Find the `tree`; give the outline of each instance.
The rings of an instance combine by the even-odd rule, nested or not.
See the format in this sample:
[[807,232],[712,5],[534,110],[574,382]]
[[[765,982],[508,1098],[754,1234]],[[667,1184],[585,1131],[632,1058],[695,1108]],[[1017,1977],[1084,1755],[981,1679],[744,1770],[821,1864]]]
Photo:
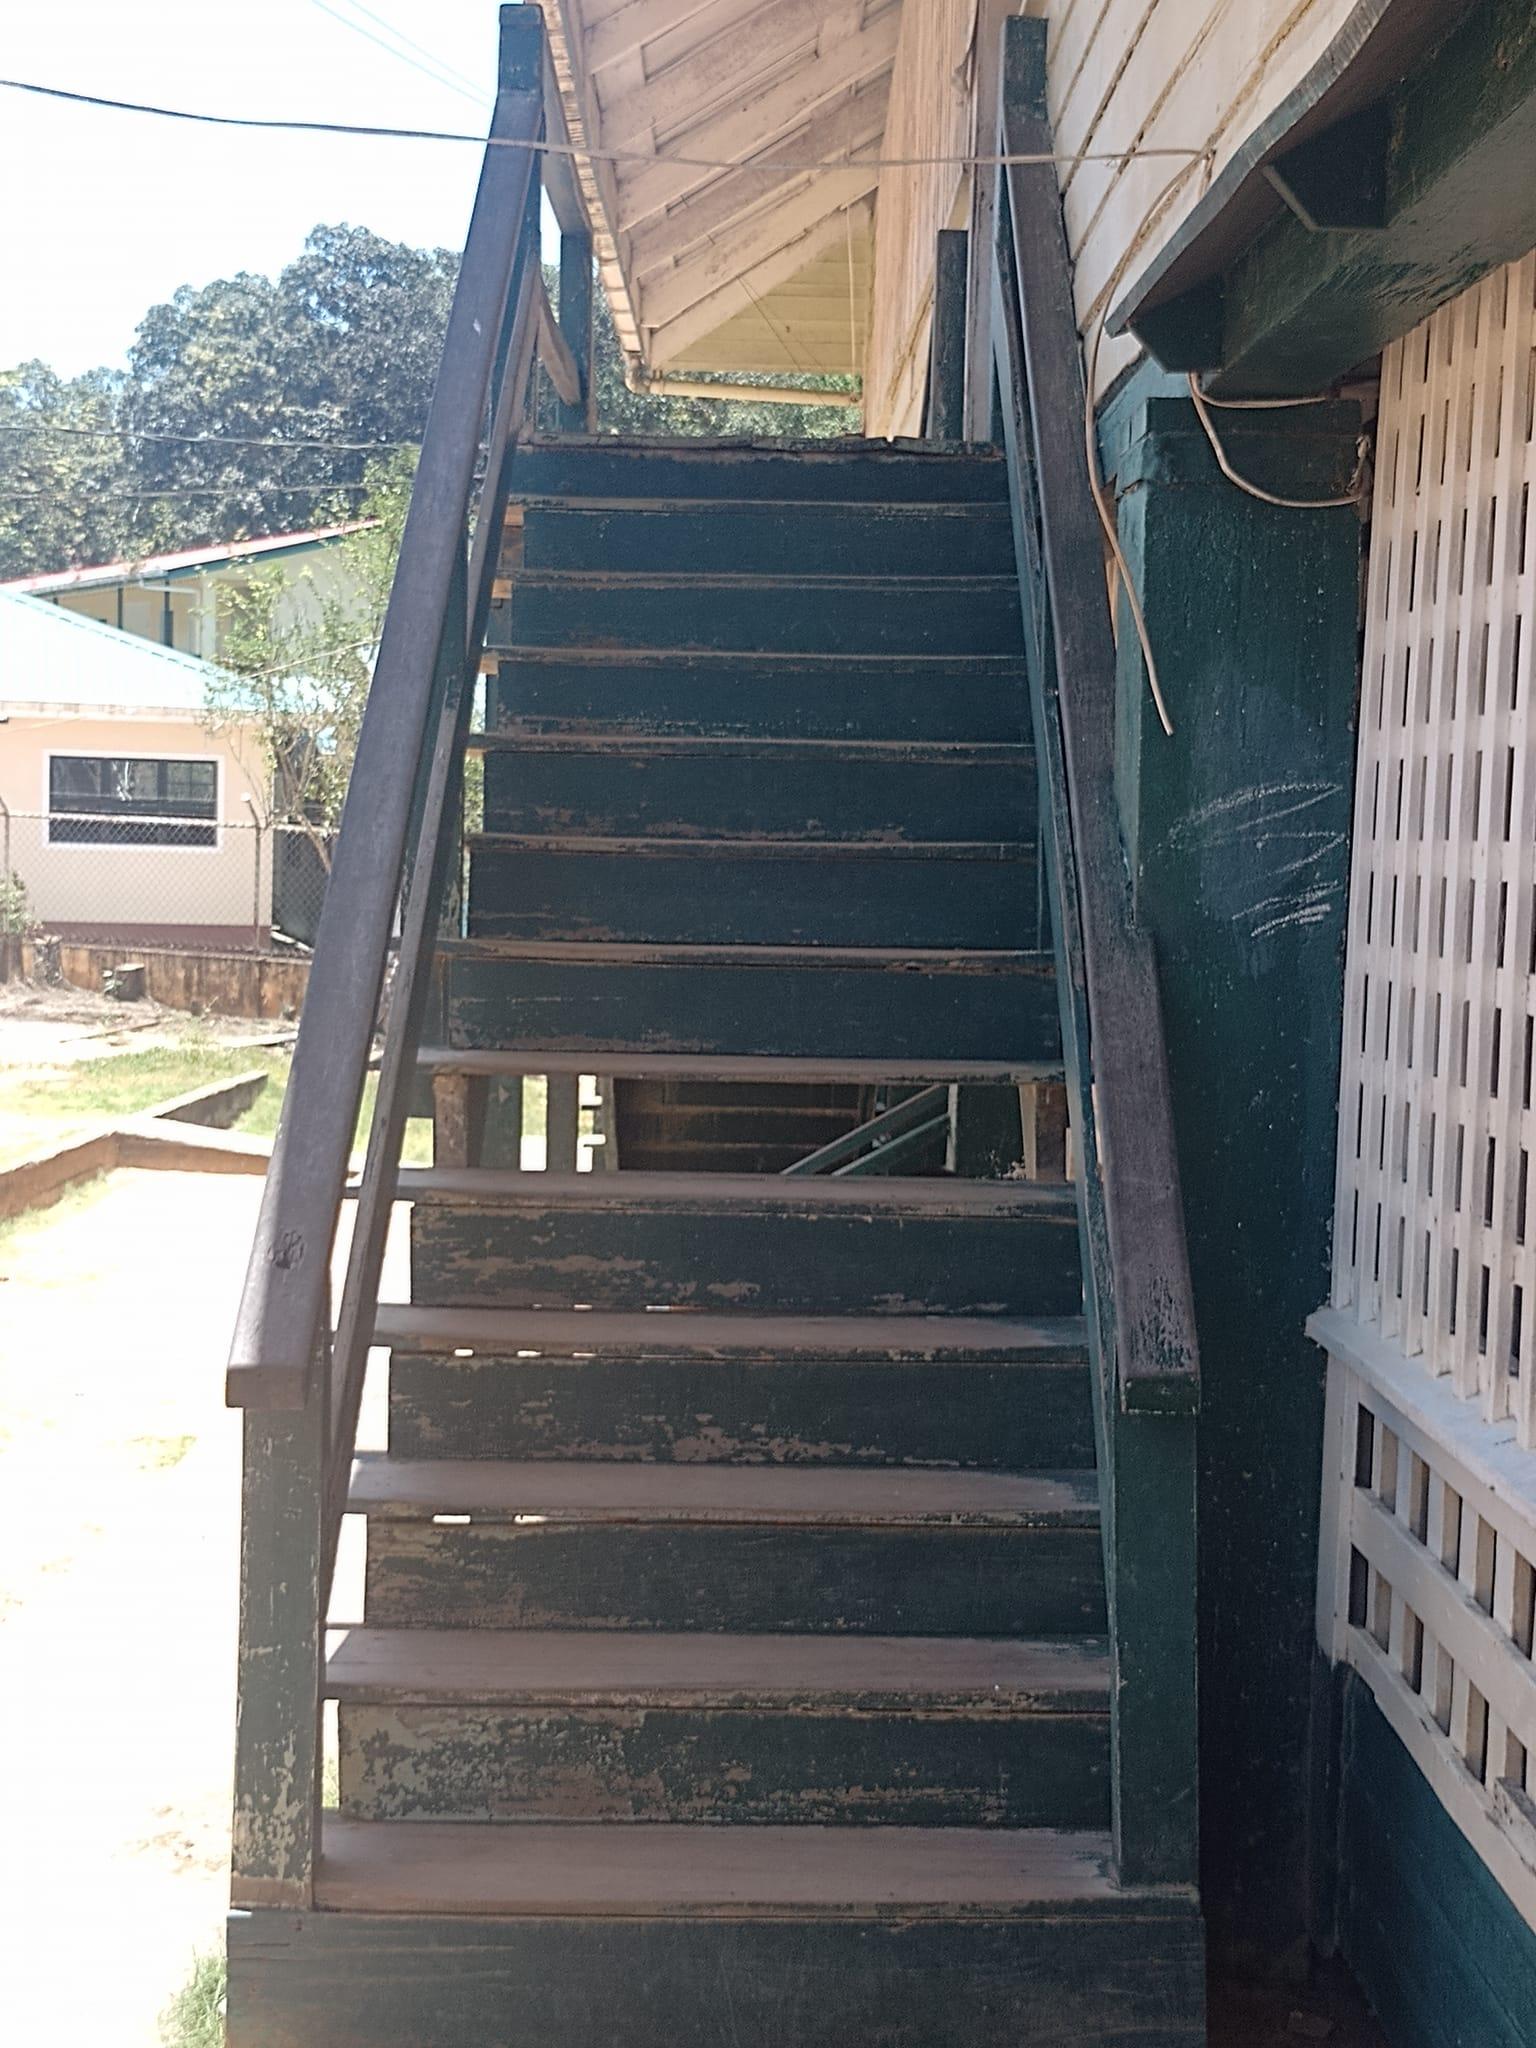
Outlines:
[[341,813],[408,505],[414,457],[401,453],[371,466],[361,515],[368,523],[336,544],[321,575],[311,568],[292,581],[278,568],[256,569],[220,591],[221,666],[210,670],[205,692],[206,721],[214,727],[254,734],[272,796],[270,820],[306,828],[323,863],[328,867],[330,839]]
[[87,560],[111,560],[122,551],[130,531],[121,494],[125,470],[123,445],[114,431],[121,378],[100,370],[66,381],[45,364],[33,361],[0,375],[0,581]]

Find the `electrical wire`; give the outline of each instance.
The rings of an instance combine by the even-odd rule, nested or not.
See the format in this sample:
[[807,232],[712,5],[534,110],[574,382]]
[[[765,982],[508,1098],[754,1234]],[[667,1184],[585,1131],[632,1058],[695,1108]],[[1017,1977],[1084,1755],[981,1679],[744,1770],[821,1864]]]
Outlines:
[[90,428],[43,421],[0,422],[0,434],[47,433],[78,438],[134,440],[153,444],[198,447],[227,447],[281,452],[300,451],[387,453],[421,446],[418,441],[359,442],[320,440],[281,440],[219,435],[184,435],[164,434],[123,427]]
[[[249,493],[261,496],[304,495],[324,495],[333,491],[367,491],[371,486],[360,482],[295,483],[273,482],[253,484],[241,479],[234,479],[224,486],[151,488],[95,491],[91,494],[93,502],[112,500],[224,498]],[[35,502],[58,498],[61,494],[52,490],[0,492],[0,502]]]
[[430,68],[404,50],[396,47],[359,23],[342,14],[326,0],[311,0],[312,5],[340,25],[371,43],[440,87],[453,92],[481,107],[486,105],[486,96],[475,92],[466,83],[461,85],[435,68]]
[[1194,406],[1223,476],[1246,494],[1273,507],[1290,510],[1339,509],[1360,505],[1365,495],[1365,473],[1369,456],[1369,438],[1362,436],[1357,445],[1356,469],[1348,494],[1315,499],[1292,498],[1274,494],[1241,474],[1231,462],[1221,441],[1210,413],[1208,401],[1195,374],[1189,373],[1188,384]]
[[[769,176],[848,171],[849,158],[792,163],[776,159],[764,163],[646,151],[596,150],[585,145],[522,137],[500,137],[454,131],[267,117],[226,115],[87,94],[33,81],[0,78],[0,88],[98,109],[133,113],[194,124],[248,130],[409,141],[425,141],[521,150],[542,155],[559,155],[594,163],[654,165],[715,171],[754,172]],[[1178,158],[1191,168],[1210,154],[1205,148],[1157,147],[1066,153],[981,154],[967,153],[857,159],[858,167],[876,170],[935,167],[981,168],[1092,163],[1125,163],[1138,160]]]

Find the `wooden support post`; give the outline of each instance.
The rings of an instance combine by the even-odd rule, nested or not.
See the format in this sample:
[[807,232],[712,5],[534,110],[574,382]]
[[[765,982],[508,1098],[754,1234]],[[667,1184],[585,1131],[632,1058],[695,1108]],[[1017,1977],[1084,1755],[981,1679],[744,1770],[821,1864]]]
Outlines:
[[966,304],[969,236],[964,229],[945,229],[937,234],[933,314],[929,365],[927,438],[938,441],[958,441],[964,431],[965,387]]
[[232,1861],[232,1905],[238,1909],[273,1907],[300,1912],[311,1906],[318,1845],[322,1544],[326,1376],[318,1370],[310,1377],[309,1398],[302,1410],[245,1413],[243,1473],[237,1716]]
[[455,1073],[436,1074],[432,1085],[434,1132],[433,1163],[435,1167],[470,1168],[482,1165],[482,1145],[487,1103],[488,1085],[487,1077]]
[[575,361],[581,379],[582,396],[577,404],[558,403],[557,416],[558,429],[565,433],[589,433],[595,430],[596,418],[593,366],[593,305],[594,279],[592,238],[588,232],[564,232],[560,242],[558,324]]
[[1068,1116],[1066,1087],[1060,1082],[1041,1082],[1020,1087],[1019,1102],[1023,1131],[1023,1161],[1026,1177],[1032,1181],[1057,1182],[1067,1179],[1067,1138]]
[[551,1074],[547,1079],[546,1138],[546,1167],[548,1171],[569,1173],[578,1170],[579,1076],[572,1074]]
[[1019,1163],[1024,1151],[1020,1111],[1020,1091],[1014,1088],[969,1085],[950,1087],[950,1129],[947,1162],[951,1171],[965,1178],[996,1179],[1006,1177]]
[[476,1163],[487,1168],[511,1171],[522,1170],[522,1141],[526,1116],[527,1084],[521,1076],[496,1076],[485,1080],[483,1100],[479,1112],[479,1157]]

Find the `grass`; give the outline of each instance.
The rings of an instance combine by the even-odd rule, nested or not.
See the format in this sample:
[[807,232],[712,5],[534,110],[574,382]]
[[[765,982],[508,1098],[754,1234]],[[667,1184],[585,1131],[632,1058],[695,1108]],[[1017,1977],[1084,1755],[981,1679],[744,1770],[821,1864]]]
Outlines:
[[195,1436],[188,1434],[165,1436],[140,1436],[130,1440],[130,1447],[138,1453],[141,1466],[147,1470],[160,1470],[173,1469],[183,1461],[196,1442]]
[[223,1953],[212,1951],[198,1955],[187,1980],[161,2016],[160,2027],[164,2048],[223,2048],[225,2037],[225,2010],[227,1983],[226,1961]]
[[[269,1140],[275,1135],[288,1077],[288,1062],[285,1057],[262,1093],[236,1126],[242,1133]],[[432,1162],[432,1135],[430,1118],[411,1118],[407,1122],[401,1153],[401,1163],[411,1166],[430,1166]],[[372,1123],[378,1088],[378,1074],[372,1071],[366,1078],[354,1147],[361,1152]]]
[[0,1106],[24,1106],[28,1115],[54,1115],[74,1121],[106,1122],[146,1110],[161,1102],[261,1067],[274,1077],[282,1072],[287,1062],[271,1049],[223,1046],[194,1036],[175,1044],[76,1063],[55,1076],[0,1080]]

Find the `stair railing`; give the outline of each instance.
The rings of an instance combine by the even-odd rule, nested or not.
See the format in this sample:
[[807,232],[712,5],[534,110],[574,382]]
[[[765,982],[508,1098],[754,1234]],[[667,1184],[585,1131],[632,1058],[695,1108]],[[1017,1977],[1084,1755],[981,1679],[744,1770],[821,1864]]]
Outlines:
[[[357,1421],[436,940],[458,884],[464,743],[502,542],[512,449],[526,419],[535,363],[542,360],[566,426],[587,424],[591,387],[591,233],[568,159],[555,156],[541,181],[539,144],[559,117],[539,7],[503,6],[496,103],[325,899],[305,1004],[231,1349],[226,1397],[246,1411],[233,1892],[235,1905],[303,1908],[312,1902],[318,1826],[323,1621],[352,1462]],[[557,325],[544,291],[538,250],[541,186],[562,225],[562,307]],[[349,1189],[350,1160],[388,974],[387,1011],[375,1104],[361,1180]],[[329,1270],[343,1203],[357,1196],[346,1274],[332,1332]]]
[[1116,1865],[1123,1881],[1192,1884],[1196,1878],[1194,1420],[1199,1398],[1198,1356],[1159,988],[1151,939],[1136,919],[1114,783],[1115,653],[1104,561],[1085,449],[1086,396],[1071,271],[1046,102],[1045,21],[1013,17],[1005,23],[1000,151],[1009,161],[999,182],[992,270],[993,344],[1009,472],[1041,793],[1044,868],[1049,879],[1070,1109],[1079,1174],[1086,1317],[1095,1372],[1096,1417],[1112,1659],[1112,1795]]

